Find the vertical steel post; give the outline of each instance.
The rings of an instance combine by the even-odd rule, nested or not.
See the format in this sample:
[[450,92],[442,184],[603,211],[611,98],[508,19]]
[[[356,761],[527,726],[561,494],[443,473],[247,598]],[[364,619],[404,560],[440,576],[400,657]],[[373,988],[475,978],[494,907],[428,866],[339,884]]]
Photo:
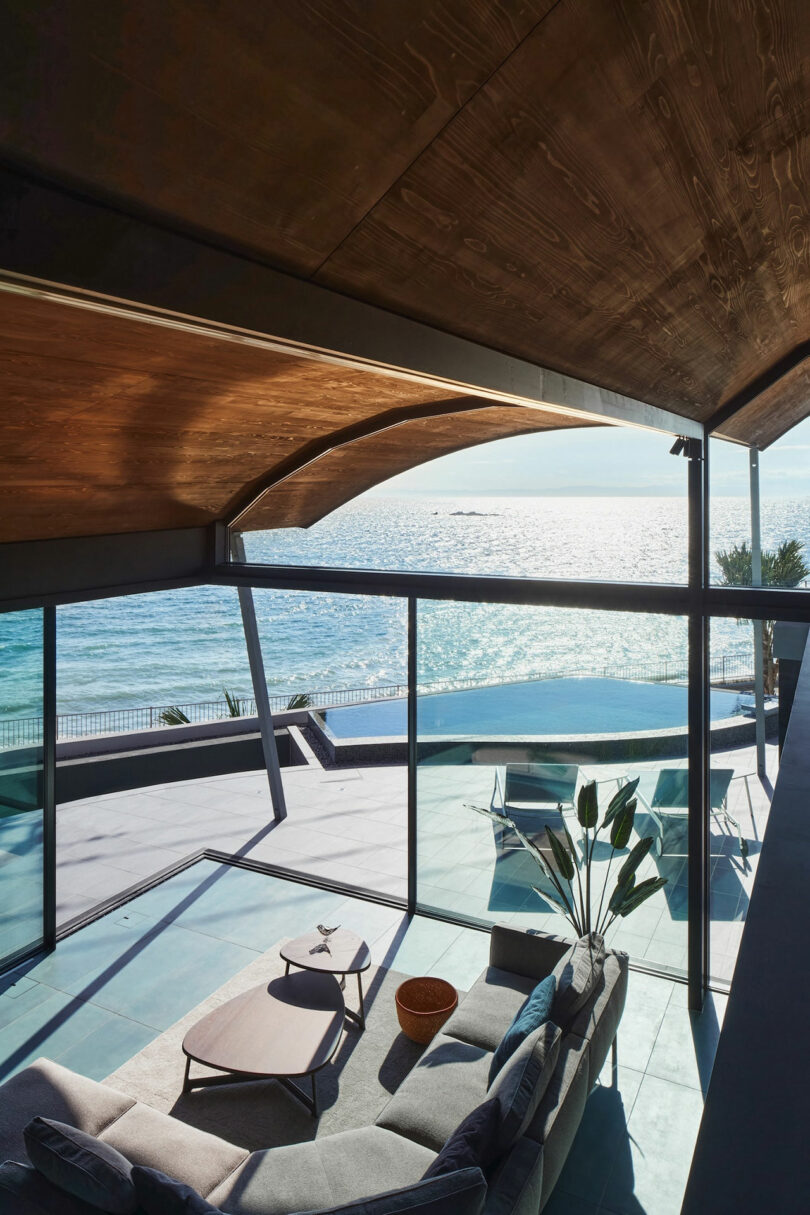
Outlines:
[[[278,823],[287,817],[287,811],[265,673],[260,639],[257,624],[252,590],[248,587],[238,587],[238,594],[248,657],[261,735],[263,753],[275,819]],[[237,561],[245,563],[245,551],[241,533],[232,533],[233,554]]]
[[56,799],[55,778],[57,725],[56,708],[56,609],[54,605],[43,607],[43,742],[42,761],[43,767],[42,794],[43,832],[43,936],[45,948],[51,950],[56,946]]
[[[764,688],[764,623],[756,619],[753,623],[754,649],[754,687],[755,705],[757,771],[760,776],[766,775]],[[751,531],[752,574],[751,585],[759,588],[762,584],[761,523],[759,450],[751,447],[749,454]]]
[[688,625],[689,672],[688,703],[689,814],[688,821],[688,1007],[698,1011],[702,1008],[708,968],[708,819],[707,806],[708,762],[707,711],[708,689],[708,622],[704,614],[703,595],[706,579],[708,544],[706,520],[708,441],[706,436],[703,441],[689,440],[688,448],[689,562],[688,576],[691,602]]
[[407,817],[408,824],[407,841],[407,909],[409,917],[415,915],[417,902],[417,698],[417,600],[411,595],[407,601],[407,637],[408,649],[407,656],[408,690],[407,704],[408,746]]

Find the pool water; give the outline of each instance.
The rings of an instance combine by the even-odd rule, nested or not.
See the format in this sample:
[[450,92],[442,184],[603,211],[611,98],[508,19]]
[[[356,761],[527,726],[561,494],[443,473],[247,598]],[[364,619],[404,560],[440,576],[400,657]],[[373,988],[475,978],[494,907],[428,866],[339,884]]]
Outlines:
[[[561,735],[634,733],[687,726],[687,690],[685,686],[602,678],[585,677],[552,679],[422,695],[418,701],[418,736]],[[407,703],[405,698],[329,709],[321,712],[327,734],[334,740],[362,738],[403,737],[407,735]],[[739,693],[711,690],[711,719],[716,720],[739,714]]]

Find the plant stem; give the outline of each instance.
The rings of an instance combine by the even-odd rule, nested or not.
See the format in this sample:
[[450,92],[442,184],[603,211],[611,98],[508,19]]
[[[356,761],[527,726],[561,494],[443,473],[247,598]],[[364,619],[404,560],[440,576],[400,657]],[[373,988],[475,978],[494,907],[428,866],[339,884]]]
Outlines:
[[611,865],[615,852],[615,847],[612,846],[607,871],[604,882],[597,915],[596,920],[596,933],[600,932],[599,924],[602,913],[603,901],[609,878]]

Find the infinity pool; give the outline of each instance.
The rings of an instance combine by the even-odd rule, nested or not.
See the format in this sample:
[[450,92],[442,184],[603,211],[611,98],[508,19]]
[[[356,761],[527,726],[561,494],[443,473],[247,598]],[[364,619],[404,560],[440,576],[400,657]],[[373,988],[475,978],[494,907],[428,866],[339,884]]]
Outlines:
[[[418,732],[420,736],[455,735],[558,735],[634,733],[687,726],[687,688],[677,685],[584,677],[553,679],[423,695],[418,700]],[[405,698],[324,710],[320,714],[327,734],[334,740],[365,738],[404,737],[407,733],[407,706]],[[738,692],[711,691],[711,720],[733,717],[739,713]]]

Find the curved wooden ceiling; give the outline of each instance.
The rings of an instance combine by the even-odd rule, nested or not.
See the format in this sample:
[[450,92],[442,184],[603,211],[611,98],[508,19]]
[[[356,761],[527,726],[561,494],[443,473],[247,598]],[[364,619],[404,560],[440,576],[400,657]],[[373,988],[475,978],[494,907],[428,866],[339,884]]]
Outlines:
[[[136,5],[7,0],[0,51],[0,156],[6,164],[383,307],[694,419],[706,420],[810,336],[810,241],[808,140],[810,31],[805,0],[648,0],[411,0],[406,4],[334,4],[332,0],[241,0],[142,0]],[[84,316],[81,341],[99,354],[78,364],[64,317],[26,345],[4,307],[4,360],[19,414],[4,429],[6,538],[123,528],[137,514],[139,527],[179,526],[222,516],[246,485],[320,434],[405,403],[424,404],[435,391],[340,370],[264,352],[232,358],[219,346],[123,336]],[[764,446],[810,412],[806,373],[798,369],[721,426],[721,434]],[[366,458],[394,468],[393,439],[365,444]],[[331,458],[334,475],[358,474],[359,449]],[[454,434],[475,443],[485,420],[470,413]],[[60,467],[55,470],[47,424],[59,424]]]
[[[398,379],[104,313],[83,311],[48,299],[0,293],[0,377],[4,396],[0,450],[0,542],[204,525],[230,516],[243,502],[246,493],[278,468],[279,474],[314,444],[328,448],[332,436],[358,424],[370,428],[391,415],[437,413],[434,426],[428,418],[407,424],[359,447],[362,457],[325,464],[325,474],[306,469],[287,484],[300,512],[302,487],[306,486],[308,523],[357,493],[400,470],[466,445],[511,434],[578,424],[568,417],[526,408],[512,408]],[[264,505],[242,525],[247,528],[275,526]],[[294,519],[291,504],[284,518]]]

